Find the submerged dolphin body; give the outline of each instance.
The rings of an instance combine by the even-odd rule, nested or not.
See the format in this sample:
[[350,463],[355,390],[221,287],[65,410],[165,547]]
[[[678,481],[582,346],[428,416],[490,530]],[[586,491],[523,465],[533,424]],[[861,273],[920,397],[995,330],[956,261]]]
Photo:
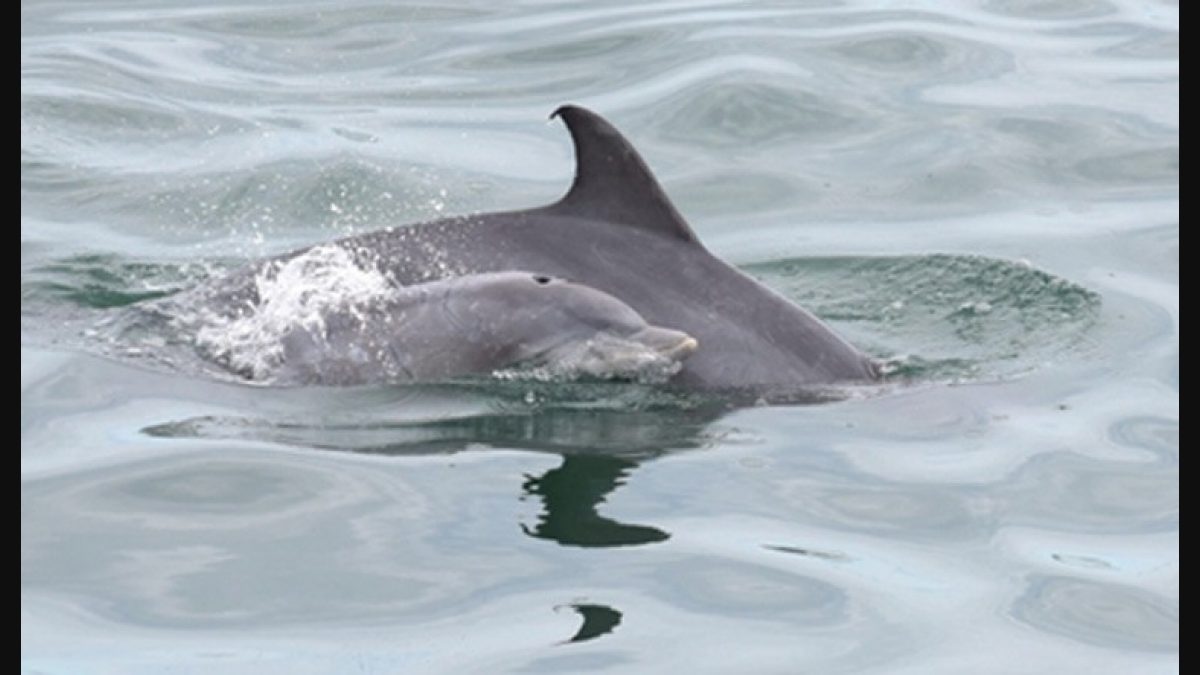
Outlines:
[[281,337],[281,361],[267,379],[272,383],[330,385],[437,380],[471,374],[483,374],[517,365],[541,366],[553,374],[611,377],[669,376],[698,344],[685,333],[650,325],[624,302],[591,287],[543,275],[517,271],[471,275],[404,287],[371,302],[325,310],[318,324],[296,324]]
[[[712,255],[673,206],[634,147],[605,119],[583,108],[567,104],[552,113],[566,123],[574,142],[576,158],[575,179],[566,195],[551,205],[527,210],[468,215],[348,237],[333,243],[349,251],[361,265],[374,267],[398,284],[407,285],[440,278],[508,270],[529,270],[564,277],[619,298],[652,324],[682,331],[696,338],[700,346],[670,383],[695,390],[750,390],[767,395],[842,382],[871,381],[879,376],[874,363],[810,313]],[[211,288],[210,301],[230,307],[255,302],[254,274],[261,264],[227,277],[217,288]],[[283,261],[304,251],[297,251],[279,258]]]

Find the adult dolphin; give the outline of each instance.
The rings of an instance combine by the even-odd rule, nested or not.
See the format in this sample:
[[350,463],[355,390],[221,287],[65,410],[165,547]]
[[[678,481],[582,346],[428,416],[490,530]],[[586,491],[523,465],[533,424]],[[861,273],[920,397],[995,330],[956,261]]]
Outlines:
[[[709,253],[670,201],[637,151],[614,127],[598,115],[577,105],[563,105],[550,116],[563,119],[574,141],[576,160],[575,179],[566,195],[553,204],[528,210],[467,215],[348,237],[334,242],[350,251],[362,265],[372,265],[401,285],[439,278],[506,270],[533,270],[570,279],[620,298],[652,324],[682,331],[696,338],[700,346],[671,382],[683,387],[702,390],[749,390],[770,395],[836,383],[875,380],[879,372],[872,361],[810,313]],[[253,267],[223,283],[225,301],[235,305],[254,300]]]

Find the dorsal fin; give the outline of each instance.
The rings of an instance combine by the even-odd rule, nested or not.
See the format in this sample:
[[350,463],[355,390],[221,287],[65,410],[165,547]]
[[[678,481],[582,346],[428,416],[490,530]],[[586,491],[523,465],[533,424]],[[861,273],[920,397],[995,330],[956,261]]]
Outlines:
[[698,244],[698,238],[670,201],[637,151],[612,125],[595,113],[575,105],[564,105],[551,114],[551,118],[560,117],[566,124],[574,142],[576,158],[576,173],[571,188],[563,198],[545,209],[552,212],[614,222]]

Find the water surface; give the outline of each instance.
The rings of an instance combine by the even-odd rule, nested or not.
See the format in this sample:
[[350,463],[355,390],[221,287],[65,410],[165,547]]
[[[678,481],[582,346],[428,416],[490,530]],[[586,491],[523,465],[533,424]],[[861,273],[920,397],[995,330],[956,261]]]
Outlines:
[[[134,3],[25,2],[22,9],[22,668],[28,672],[668,672],[1176,672],[1178,668],[1178,9],[1175,3],[1083,0],[963,2],[386,3],[185,5],[161,1]],[[821,405],[736,407],[643,384],[506,382],[341,389],[267,389],[204,376],[165,358],[161,334],[117,338],[96,326],[125,308],[170,295],[256,258],[348,234],[453,214],[533,206],[554,200],[568,187],[573,157],[566,132],[545,116],[566,101],[601,111],[635,143],[708,248],[813,311],[891,368],[887,385]]]

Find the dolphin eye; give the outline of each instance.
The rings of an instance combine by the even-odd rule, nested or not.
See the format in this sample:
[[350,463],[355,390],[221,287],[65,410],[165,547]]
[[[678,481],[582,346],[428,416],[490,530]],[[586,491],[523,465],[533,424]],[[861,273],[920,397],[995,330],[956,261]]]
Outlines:
[[542,275],[536,275],[532,278],[537,284],[541,285],[545,285],[550,283],[551,279],[550,277]]

